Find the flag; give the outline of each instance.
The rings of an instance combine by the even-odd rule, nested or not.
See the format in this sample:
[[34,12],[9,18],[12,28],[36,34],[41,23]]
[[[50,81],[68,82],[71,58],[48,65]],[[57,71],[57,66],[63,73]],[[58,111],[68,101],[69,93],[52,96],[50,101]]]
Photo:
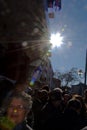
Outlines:
[[48,9],[49,8],[55,8],[55,12],[58,8],[60,11],[61,7],[61,0],[47,0]]
[[48,9],[47,8],[48,14],[49,19],[50,18],[54,18],[55,13],[55,11],[60,10],[61,10],[61,0],[47,0],[47,2],[44,2],[47,3],[47,7],[46,4],[45,5]]
[[48,5],[48,8],[53,8],[53,4],[54,0],[49,0],[47,1]]
[[53,7],[55,8],[55,12],[56,11],[61,9],[61,0],[54,0]]
[[40,76],[42,71],[41,66],[40,66],[36,68],[34,72],[30,82],[30,86],[33,86],[35,82]]
[[50,18],[54,18],[55,11],[60,10],[61,10],[61,0],[47,0],[48,13],[48,17]]
[[54,13],[53,4],[54,0],[49,0],[47,1],[48,9],[48,17],[50,18],[54,18]]

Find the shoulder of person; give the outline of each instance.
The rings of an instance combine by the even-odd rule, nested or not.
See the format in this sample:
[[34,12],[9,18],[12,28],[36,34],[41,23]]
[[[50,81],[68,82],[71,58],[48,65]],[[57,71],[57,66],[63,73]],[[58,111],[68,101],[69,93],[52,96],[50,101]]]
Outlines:
[[33,130],[29,125],[24,122],[23,122],[19,124],[12,130]]

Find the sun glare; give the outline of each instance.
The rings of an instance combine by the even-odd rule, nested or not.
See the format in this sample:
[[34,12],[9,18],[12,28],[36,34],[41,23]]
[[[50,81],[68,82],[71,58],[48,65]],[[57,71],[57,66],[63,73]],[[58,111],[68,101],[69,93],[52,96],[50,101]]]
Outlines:
[[63,43],[63,38],[60,33],[55,33],[57,34],[51,34],[50,43],[52,44],[52,48],[56,47],[60,47]]

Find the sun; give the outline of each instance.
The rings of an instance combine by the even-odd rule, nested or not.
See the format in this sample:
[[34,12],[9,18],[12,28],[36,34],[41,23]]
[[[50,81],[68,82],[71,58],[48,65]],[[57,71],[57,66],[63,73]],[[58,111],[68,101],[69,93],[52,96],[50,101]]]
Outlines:
[[50,41],[51,45],[52,43],[52,48],[59,47],[63,44],[63,38],[60,33],[55,33],[57,34],[51,34]]

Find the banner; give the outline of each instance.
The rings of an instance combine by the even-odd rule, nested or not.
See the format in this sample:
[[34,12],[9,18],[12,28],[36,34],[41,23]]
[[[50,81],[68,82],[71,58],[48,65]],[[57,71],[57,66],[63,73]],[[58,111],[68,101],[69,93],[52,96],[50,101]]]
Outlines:
[[49,18],[54,18],[55,11],[57,11],[61,10],[61,0],[47,0],[47,2],[48,14]]

